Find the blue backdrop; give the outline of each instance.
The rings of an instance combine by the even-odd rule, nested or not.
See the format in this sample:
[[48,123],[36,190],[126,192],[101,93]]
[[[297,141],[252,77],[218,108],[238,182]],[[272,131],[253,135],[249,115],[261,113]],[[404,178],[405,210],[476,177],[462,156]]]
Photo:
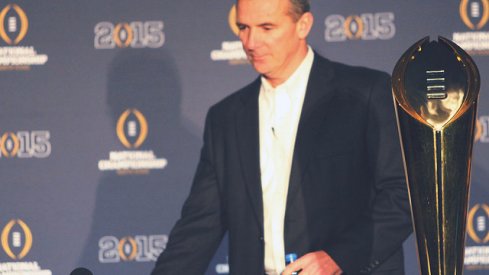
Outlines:
[[[189,190],[200,148],[205,114],[210,105],[253,80],[257,75],[246,62],[233,26],[234,0],[179,1],[143,0],[66,1],[58,0],[36,1],[0,0],[0,274],[5,275],[20,271],[28,275],[67,274],[77,266],[89,267],[95,274],[149,274],[159,253],[165,248],[169,232],[179,215],[182,204]],[[487,274],[489,267],[489,187],[486,182],[489,175],[489,98],[486,92],[486,76],[489,71],[489,0],[436,1],[342,0],[311,1],[315,22],[309,41],[313,48],[330,59],[350,64],[366,66],[390,72],[403,52],[416,41],[427,35],[440,35],[454,40],[472,55],[481,72],[482,82],[474,158],[465,265],[467,274]],[[225,240],[209,266],[208,274],[226,274],[228,269]],[[417,274],[417,262],[413,237],[405,242],[406,274]]]

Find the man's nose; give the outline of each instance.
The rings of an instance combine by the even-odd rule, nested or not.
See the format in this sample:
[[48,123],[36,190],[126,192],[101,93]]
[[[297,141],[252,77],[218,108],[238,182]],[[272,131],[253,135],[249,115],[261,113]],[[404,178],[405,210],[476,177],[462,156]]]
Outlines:
[[259,43],[259,38],[257,32],[254,30],[250,29],[246,34],[243,43],[246,49],[251,50],[255,49]]

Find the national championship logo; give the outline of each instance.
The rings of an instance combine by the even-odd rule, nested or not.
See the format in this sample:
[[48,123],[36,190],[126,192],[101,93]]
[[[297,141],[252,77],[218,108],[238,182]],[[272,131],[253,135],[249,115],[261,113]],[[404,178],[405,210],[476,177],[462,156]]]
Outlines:
[[0,262],[0,274],[11,274],[34,275],[52,275],[51,270],[43,269],[40,266],[37,261],[20,262],[20,260],[25,259],[28,254],[30,253],[33,246],[33,235],[31,229],[23,219],[12,219],[1,229],[0,238],[0,244],[3,251],[11,260],[10,262]]
[[[216,61],[228,61],[229,65],[249,64],[241,42],[240,40],[233,40],[231,41],[221,41],[221,49],[216,49],[211,51],[210,56],[211,60]],[[239,36],[239,30],[236,24],[236,5],[233,5],[230,10],[228,14],[228,20],[229,27],[231,31],[235,36]]]
[[10,220],[7,224],[3,229],[1,235],[1,244],[4,251],[12,260],[19,260],[23,258],[28,254],[32,247],[33,238],[32,233],[30,229],[25,222],[19,219],[14,220]]
[[165,168],[169,162],[164,158],[158,158],[155,154],[153,150],[135,150],[141,147],[147,138],[149,129],[147,120],[140,110],[133,108],[128,108],[118,117],[116,128],[116,133],[118,138],[121,143],[127,150],[117,151],[110,151],[108,160],[99,160],[98,165],[99,171],[116,171],[118,175],[148,174],[150,170],[160,170]]
[[29,20],[25,11],[18,4],[9,4],[3,7],[0,7],[0,40],[5,46],[0,43],[0,70],[29,70],[34,65],[43,65],[48,61],[48,56],[44,54],[38,54],[35,48],[31,46],[22,45],[21,43],[25,38],[29,29]]
[[458,11],[461,21],[467,30],[453,33],[452,40],[471,55],[489,55],[489,32],[485,31],[489,18],[489,0],[461,0],[460,2]]
[[485,244],[489,242],[489,232],[487,223],[489,218],[489,205],[485,204],[477,204],[471,208],[468,214],[467,232],[472,241],[478,244]]
[[[27,33],[29,24],[28,19],[25,13],[20,6],[15,4],[11,4],[4,7],[0,12],[0,22],[3,24],[0,24],[0,37],[9,45],[16,45],[24,38]],[[6,15],[9,14],[9,16]]]
[[476,204],[469,209],[467,220],[467,237],[468,235],[467,245],[465,249],[465,261],[464,265],[467,270],[485,270],[489,269],[489,205],[484,203],[480,204]]
[[128,109],[122,113],[118,120],[117,125],[117,135],[119,139],[124,146],[129,149],[134,149],[140,147],[146,139],[148,132],[148,127],[147,122],[143,114],[139,110],[135,109]]
[[480,30],[485,26],[489,19],[489,0],[473,1],[466,0],[462,0],[459,6],[459,10],[460,16],[463,22],[469,29],[474,30]]

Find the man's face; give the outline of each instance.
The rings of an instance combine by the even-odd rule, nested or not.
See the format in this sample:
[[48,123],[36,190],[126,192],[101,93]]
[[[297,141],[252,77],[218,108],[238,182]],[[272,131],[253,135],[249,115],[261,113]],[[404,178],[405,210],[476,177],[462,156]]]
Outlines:
[[268,78],[286,78],[296,69],[303,57],[298,58],[300,49],[306,45],[304,34],[300,29],[300,20],[296,22],[292,17],[290,13],[290,0],[238,0],[237,7],[237,25],[239,29],[239,36],[249,60],[257,72]]

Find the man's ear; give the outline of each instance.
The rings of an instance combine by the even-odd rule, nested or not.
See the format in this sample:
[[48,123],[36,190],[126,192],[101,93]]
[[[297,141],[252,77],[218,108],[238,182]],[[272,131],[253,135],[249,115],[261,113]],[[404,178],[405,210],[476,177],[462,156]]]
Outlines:
[[312,14],[311,12],[307,12],[303,14],[302,14],[298,21],[297,22],[297,32],[299,36],[301,39],[305,39],[308,35],[312,27],[314,19]]

